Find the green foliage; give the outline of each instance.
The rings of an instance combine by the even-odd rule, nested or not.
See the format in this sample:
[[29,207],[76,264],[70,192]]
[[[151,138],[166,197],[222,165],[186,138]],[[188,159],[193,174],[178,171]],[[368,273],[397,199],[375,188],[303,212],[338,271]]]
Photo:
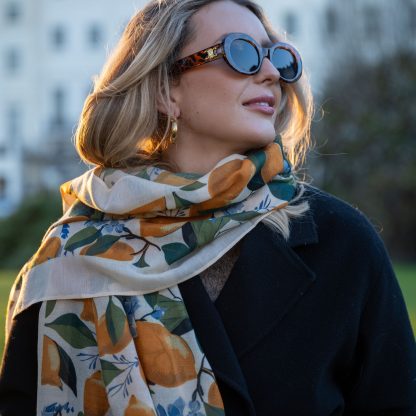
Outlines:
[[357,62],[352,66],[347,63],[339,68],[327,82],[323,96],[324,119],[314,125],[313,135],[317,142],[315,150],[320,156],[311,155],[312,164],[311,171],[320,187],[339,196],[361,209],[379,230],[390,251],[395,258],[411,260],[416,260],[416,145],[416,54],[403,51],[382,59],[380,63],[373,65]]
[[62,215],[62,205],[59,193],[43,192],[35,196],[25,198],[22,204],[15,213],[8,217],[0,220],[0,268],[19,268],[35,253],[39,246],[43,236],[50,225]]

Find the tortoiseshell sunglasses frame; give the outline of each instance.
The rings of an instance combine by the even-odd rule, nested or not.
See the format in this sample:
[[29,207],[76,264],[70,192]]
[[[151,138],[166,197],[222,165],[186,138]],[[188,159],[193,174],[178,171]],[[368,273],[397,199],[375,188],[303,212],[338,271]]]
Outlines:
[[[271,60],[272,53],[277,49],[284,49],[290,52],[295,58],[297,65],[297,73],[293,79],[287,79],[280,74],[280,80],[287,83],[294,83],[302,76],[302,61],[299,53],[292,45],[282,42],[278,42],[269,47],[261,47],[253,38],[246,34],[242,33],[230,33],[224,38],[222,42],[202,50],[176,61],[173,67],[173,73],[180,73],[195,67],[223,58],[231,68],[240,73],[247,75],[253,75],[259,71],[265,57],[269,58]],[[256,49],[261,58],[258,68],[251,72],[242,71],[234,61],[230,52],[230,49],[232,42],[237,39],[244,39],[253,45]]]

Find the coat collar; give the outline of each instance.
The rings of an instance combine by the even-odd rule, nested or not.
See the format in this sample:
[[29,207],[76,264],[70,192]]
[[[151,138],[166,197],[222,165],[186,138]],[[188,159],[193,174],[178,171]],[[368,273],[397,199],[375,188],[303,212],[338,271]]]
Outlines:
[[256,347],[269,332],[276,328],[283,317],[288,314],[314,282],[316,278],[315,274],[294,251],[295,247],[318,243],[318,232],[312,215],[309,211],[300,219],[291,221],[291,237],[286,241],[261,222],[241,240],[240,255],[231,272],[229,277],[218,298],[212,303],[198,276],[179,285],[183,297],[196,333],[212,367],[218,378],[221,392],[226,391],[225,409],[229,415],[255,415],[254,406],[240,366],[242,357]]
[[313,217],[313,212],[310,208],[302,217],[298,218],[292,219],[290,223],[290,236],[287,242],[288,245],[293,248],[295,247],[318,243],[319,240],[318,235],[317,227]]

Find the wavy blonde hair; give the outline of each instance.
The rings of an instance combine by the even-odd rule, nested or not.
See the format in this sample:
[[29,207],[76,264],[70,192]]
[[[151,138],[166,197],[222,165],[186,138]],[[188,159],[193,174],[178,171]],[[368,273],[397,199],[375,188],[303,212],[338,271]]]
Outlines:
[[[100,74],[95,80],[93,92],[86,99],[75,135],[75,146],[80,156],[86,163],[111,168],[128,168],[150,164],[159,165],[167,165],[161,159],[162,151],[169,145],[171,116],[157,111],[157,99],[169,108],[168,101],[170,86],[178,81],[179,74],[175,74],[172,69],[182,49],[192,38],[196,31],[190,20],[193,15],[204,6],[220,0],[151,0],[130,19],[119,41]],[[275,125],[276,133],[281,134],[287,157],[295,167],[302,163],[310,140],[310,127],[313,114],[313,101],[309,82],[305,72],[298,82],[291,84],[282,83],[282,99]],[[268,35],[273,42],[284,40],[282,35],[275,30],[260,6],[252,0],[228,0],[245,7],[254,13],[263,24]],[[306,202],[275,212],[274,228],[280,230],[286,238],[289,234],[289,217],[301,215],[307,208]]]

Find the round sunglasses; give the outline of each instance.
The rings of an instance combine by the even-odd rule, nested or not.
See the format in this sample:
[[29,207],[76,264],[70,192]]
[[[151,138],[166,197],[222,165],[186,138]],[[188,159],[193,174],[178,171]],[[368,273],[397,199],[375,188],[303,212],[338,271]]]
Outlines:
[[261,47],[253,38],[246,34],[242,33],[230,33],[220,43],[192,54],[175,62],[173,72],[183,72],[192,68],[218,59],[223,58],[232,69],[242,74],[249,75],[255,75],[260,69],[264,58],[267,57],[279,72],[281,80],[287,83],[294,83],[302,76],[302,61],[299,53],[294,47],[286,43],[280,42],[276,43],[269,47]]

